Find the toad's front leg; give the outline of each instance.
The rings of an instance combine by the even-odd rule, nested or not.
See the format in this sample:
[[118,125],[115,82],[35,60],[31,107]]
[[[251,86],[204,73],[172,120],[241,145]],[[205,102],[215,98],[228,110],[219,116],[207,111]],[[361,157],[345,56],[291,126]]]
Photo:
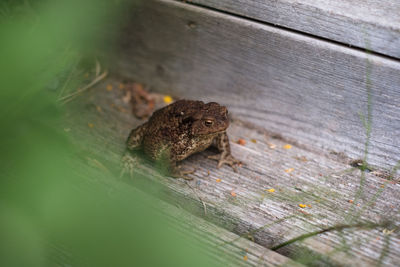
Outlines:
[[217,168],[219,168],[224,164],[226,164],[232,167],[235,172],[237,172],[237,165],[243,164],[242,163],[242,162],[234,158],[231,154],[229,139],[226,133],[226,132],[220,134],[215,138],[214,143],[214,144],[221,153],[213,156],[209,156],[208,158],[217,160],[218,162]]
[[197,170],[195,169],[189,171],[185,171],[181,170],[181,166],[179,165],[175,162],[174,162],[170,164],[169,173],[171,177],[176,178],[182,178],[186,180],[193,180],[193,178],[186,175],[191,174],[192,174]]

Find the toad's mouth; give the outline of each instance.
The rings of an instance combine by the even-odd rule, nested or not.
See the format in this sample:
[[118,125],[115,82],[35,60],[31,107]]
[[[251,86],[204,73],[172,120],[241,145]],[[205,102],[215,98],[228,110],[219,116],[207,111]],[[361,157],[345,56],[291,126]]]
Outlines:
[[226,129],[223,129],[223,130],[211,132],[207,133],[208,132],[204,133],[199,133],[193,135],[202,136],[216,135],[226,132]]

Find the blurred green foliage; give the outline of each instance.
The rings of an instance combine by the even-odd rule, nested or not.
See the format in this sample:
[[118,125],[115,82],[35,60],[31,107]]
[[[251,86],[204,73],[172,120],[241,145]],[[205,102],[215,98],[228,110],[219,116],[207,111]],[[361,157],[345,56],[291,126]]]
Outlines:
[[[104,173],[84,170],[73,157],[75,149],[64,135],[61,125],[63,110],[56,100],[66,80],[66,76],[82,57],[91,57],[104,42],[101,38],[110,20],[117,21],[116,16],[125,3],[121,1],[76,1],[16,1],[2,1],[0,8],[0,128],[0,175],[0,266],[211,266],[216,264],[204,255],[205,246],[202,241],[190,234],[182,234],[179,225],[185,223],[171,220],[170,215],[163,213],[155,200],[130,186],[114,181]],[[101,176],[109,183],[97,182]]]

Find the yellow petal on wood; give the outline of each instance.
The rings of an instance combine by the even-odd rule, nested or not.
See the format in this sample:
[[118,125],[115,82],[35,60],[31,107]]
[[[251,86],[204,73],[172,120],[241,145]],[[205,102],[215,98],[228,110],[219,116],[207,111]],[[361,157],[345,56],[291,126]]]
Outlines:
[[163,99],[164,103],[168,104],[172,102],[173,101],[172,97],[167,95],[166,97],[165,95]]
[[294,168],[290,168],[285,170],[286,173],[290,173],[294,171]]
[[290,149],[293,147],[289,144],[287,144],[282,147],[285,149]]

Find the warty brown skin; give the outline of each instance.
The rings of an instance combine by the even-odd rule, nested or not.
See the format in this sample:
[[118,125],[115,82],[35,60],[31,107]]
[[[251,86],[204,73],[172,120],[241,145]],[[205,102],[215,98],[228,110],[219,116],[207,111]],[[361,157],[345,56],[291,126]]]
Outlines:
[[132,130],[127,140],[127,146],[128,150],[133,150],[142,149],[147,156],[154,161],[164,161],[168,166],[168,170],[169,174],[175,177],[181,177],[182,174],[177,167],[176,163],[195,153],[203,151],[212,145],[216,146],[220,154],[209,157],[218,160],[218,168],[225,164],[229,164],[236,172],[236,165],[241,162],[237,160],[231,155],[229,140],[225,130],[229,127],[228,113],[227,108],[218,104],[219,103],[211,102],[206,104],[201,101],[183,100],[179,100],[169,105],[154,112],[148,121],[135,129]]

